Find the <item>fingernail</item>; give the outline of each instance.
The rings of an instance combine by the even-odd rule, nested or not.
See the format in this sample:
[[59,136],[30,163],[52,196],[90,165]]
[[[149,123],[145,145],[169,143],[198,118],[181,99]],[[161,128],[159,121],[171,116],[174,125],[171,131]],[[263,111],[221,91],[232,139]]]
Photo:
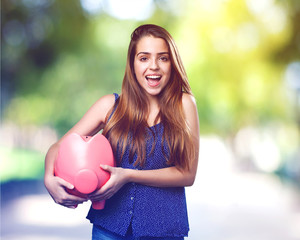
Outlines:
[[106,169],[106,166],[102,164],[100,164],[100,168],[105,169]]

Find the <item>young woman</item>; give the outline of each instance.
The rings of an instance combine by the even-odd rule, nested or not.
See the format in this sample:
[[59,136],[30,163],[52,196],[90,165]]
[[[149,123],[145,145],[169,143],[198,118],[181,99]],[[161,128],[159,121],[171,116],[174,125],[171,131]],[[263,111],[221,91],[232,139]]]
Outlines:
[[108,138],[114,151],[117,167],[100,166],[111,174],[109,181],[100,189],[89,195],[89,200],[106,200],[105,209],[101,210],[90,209],[87,217],[93,224],[93,239],[183,239],[188,233],[189,229],[184,186],[192,186],[196,174],[199,151],[199,124],[196,103],[191,91],[185,71],[176,46],[172,37],[164,28],[151,24],[139,26],[132,34],[128,52],[126,68],[120,95],[115,94],[104,96],[97,101],[87,112],[79,122],[59,141],[50,147],[45,159],[45,185],[55,202],[66,207],[72,207],[87,200],[67,193],[66,188],[73,189],[72,185],[54,175],[54,163],[60,143],[65,136],[73,132],[83,135],[94,135],[103,129],[103,134]]

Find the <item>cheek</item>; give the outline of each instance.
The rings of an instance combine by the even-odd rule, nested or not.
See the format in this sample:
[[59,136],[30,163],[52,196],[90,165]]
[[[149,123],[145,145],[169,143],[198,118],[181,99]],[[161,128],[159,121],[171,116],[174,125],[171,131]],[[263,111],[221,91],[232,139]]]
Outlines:
[[141,84],[142,84],[143,74],[141,67],[137,64],[134,64],[134,71],[135,77],[138,83]]
[[168,77],[168,81],[170,79],[172,71],[171,68],[170,64],[169,66],[166,66],[165,71],[165,72]]
[[136,75],[137,76],[141,75],[142,71],[141,66],[139,64],[135,63],[134,66],[134,72]]
[[166,80],[165,84],[168,84],[169,83],[171,78],[171,74],[169,74]]

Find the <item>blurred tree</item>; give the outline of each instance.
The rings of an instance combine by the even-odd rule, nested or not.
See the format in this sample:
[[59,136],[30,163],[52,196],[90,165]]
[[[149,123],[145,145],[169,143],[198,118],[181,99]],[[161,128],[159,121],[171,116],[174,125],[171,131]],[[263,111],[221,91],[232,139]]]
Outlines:
[[153,15],[147,20],[120,20],[108,15],[105,9],[109,0],[99,1],[100,7],[91,14],[82,7],[84,1],[66,0],[62,1],[48,0],[33,1],[29,0],[17,1],[3,0],[1,9],[2,39],[2,86],[1,90],[3,119],[13,121],[21,125],[35,124],[40,125],[51,125],[62,134],[76,122],[96,99],[105,94],[120,90],[125,65],[127,48],[131,31],[138,25],[144,23],[155,23],[166,27],[175,38],[183,58],[194,93],[198,101],[200,119],[202,132],[216,132],[224,134],[234,134],[240,127],[251,124],[264,124],[272,119],[276,121],[288,118],[282,75],[288,63],[299,58],[299,0],[278,1],[240,0],[185,1],[155,0]]
[[296,0],[284,0],[286,1],[280,0],[282,1],[278,1],[286,11],[287,15],[290,19],[290,26],[288,26],[292,29],[290,31],[291,33],[289,41],[288,41],[280,48],[272,54],[273,58],[272,59],[280,63],[281,64],[285,65],[289,62],[295,61],[299,61],[300,59],[300,1]]
[[78,48],[82,43],[85,32],[87,19],[83,15],[79,3],[74,1],[35,1],[2,1],[1,15],[2,17],[2,52],[2,87],[1,92],[5,92],[6,96],[2,101],[1,110],[5,110],[4,117],[20,124],[45,124],[46,118],[54,114],[54,112],[49,112],[52,104],[50,97],[55,98],[57,93],[52,92],[50,86],[47,93],[39,91],[43,84],[42,79],[44,74],[56,64],[61,55],[71,52],[76,52]]
[[[226,135],[234,133],[243,126],[252,125],[263,125],[269,122],[276,121],[289,120],[287,113],[288,105],[283,78],[284,71],[288,63],[299,56],[299,49],[292,49],[287,46],[294,46],[298,44],[293,35],[299,24],[299,2],[290,0],[288,5],[283,1],[254,1],[249,0],[241,1],[234,0],[228,1],[204,1],[200,0],[187,2],[189,16],[183,19],[178,27],[178,36],[181,47],[184,51],[184,57],[194,92],[198,100],[200,120],[203,132],[218,132]],[[289,59],[285,58],[280,63],[273,58],[282,51],[291,51],[285,55],[294,56]],[[289,17],[292,13],[293,18]]]
[[[109,23],[107,16],[100,16],[101,22],[110,26],[99,30],[99,25],[85,16],[79,1],[3,1],[2,10],[2,34],[3,38],[2,45],[3,53],[2,58],[3,66],[2,77],[3,85],[2,92],[10,93],[3,99],[4,119],[9,119],[21,125],[36,124],[49,124],[56,128],[62,134],[80,118],[86,109],[100,96],[109,90],[115,89],[114,83],[121,77],[119,69],[124,67],[116,52],[109,53],[107,46],[109,39],[104,39],[111,29],[113,20]],[[117,34],[113,37],[117,40]]]
[[[3,122],[12,122],[19,126],[18,130],[30,125],[40,126],[45,125],[52,127],[61,135],[76,123],[89,107],[102,95],[114,92],[119,92],[125,68],[127,48],[132,30],[137,26],[144,23],[153,23],[163,26],[173,35],[178,46],[195,96],[197,100],[202,133],[216,133],[232,139],[240,129],[246,126],[264,127],[279,122],[280,126],[272,136],[286,136],[276,140],[281,149],[282,158],[287,159],[286,172],[290,172],[299,177],[299,172],[295,171],[298,159],[290,157],[298,147],[295,134],[294,112],[289,99],[284,79],[288,68],[296,74],[300,65],[300,0],[197,0],[193,1],[177,0],[167,0],[137,1],[135,7],[129,6],[129,1],[120,9],[114,9],[112,0],[37,0],[1,0],[1,117]],[[0,154],[5,161],[1,161],[2,176],[9,178],[21,175],[25,177],[42,175],[43,157],[41,153],[19,149],[7,149],[0,146]],[[144,7],[138,6],[142,2],[148,3]],[[22,143],[16,147],[23,148]],[[274,127],[269,132],[274,132]]]

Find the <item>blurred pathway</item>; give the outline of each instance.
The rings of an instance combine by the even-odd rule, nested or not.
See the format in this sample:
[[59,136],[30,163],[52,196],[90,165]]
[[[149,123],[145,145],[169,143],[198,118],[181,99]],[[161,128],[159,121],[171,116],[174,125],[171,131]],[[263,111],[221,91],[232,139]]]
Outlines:
[[201,138],[200,157],[196,181],[192,187],[187,189],[188,208],[189,210],[191,231],[188,239],[193,240],[300,240],[300,189],[290,183],[284,182],[274,175],[261,173],[249,172],[241,172],[237,171],[234,161],[223,142],[214,137]]
[[203,178],[201,182],[198,181],[195,186],[187,191],[191,230],[188,239],[199,240],[296,240],[300,240],[300,201],[299,190],[291,186],[287,186],[281,183],[275,176],[271,176],[256,174],[233,174],[230,179],[222,178],[215,179]]
[[[276,176],[258,173],[243,173],[235,171],[230,156],[219,147],[218,151],[214,151],[203,141],[197,177],[194,185],[186,189],[191,231],[188,240],[300,240],[300,193],[298,188],[281,181]],[[86,203],[80,206],[75,210],[65,208],[55,204],[44,188],[42,181],[27,181],[23,182],[14,182],[2,185],[1,192],[1,240],[79,240],[90,239],[91,233],[91,225],[85,218],[90,204]]]
[[[285,186],[275,177],[271,176],[246,174],[232,175],[230,179],[222,177],[218,178],[210,177],[199,177],[193,187],[187,189],[187,194],[191,229],[189,239],[197,240],[201,239],[210,240],[291,240],[300,239],[300,221],[299,192],[291,186]],[[85,216],[89,207],[88,203],[81,205],[75,210],[67,209],[55,204],[43,188],[43,182],[23,182],[14,184],[14,189],[9,189],[7,185],[2,187],[2,194],[7,195],[11,194],[11,198],[3,197],[1,204],[1,240],[75,240],[90,239],[91,227]],[[18,187],[22,188],[19,197],[14,198]]]
[[1,191],[2,195],[1,208],[1,239],[5,240],[75,240],[90,239],[91,227],[88,220],[85,219],[85,215],[88,210],[89,204],[82,205],[75,210],[65,208],[55,204],[45,189],[42,181],[25,181],[21,182],[14,182],[3,185]]

